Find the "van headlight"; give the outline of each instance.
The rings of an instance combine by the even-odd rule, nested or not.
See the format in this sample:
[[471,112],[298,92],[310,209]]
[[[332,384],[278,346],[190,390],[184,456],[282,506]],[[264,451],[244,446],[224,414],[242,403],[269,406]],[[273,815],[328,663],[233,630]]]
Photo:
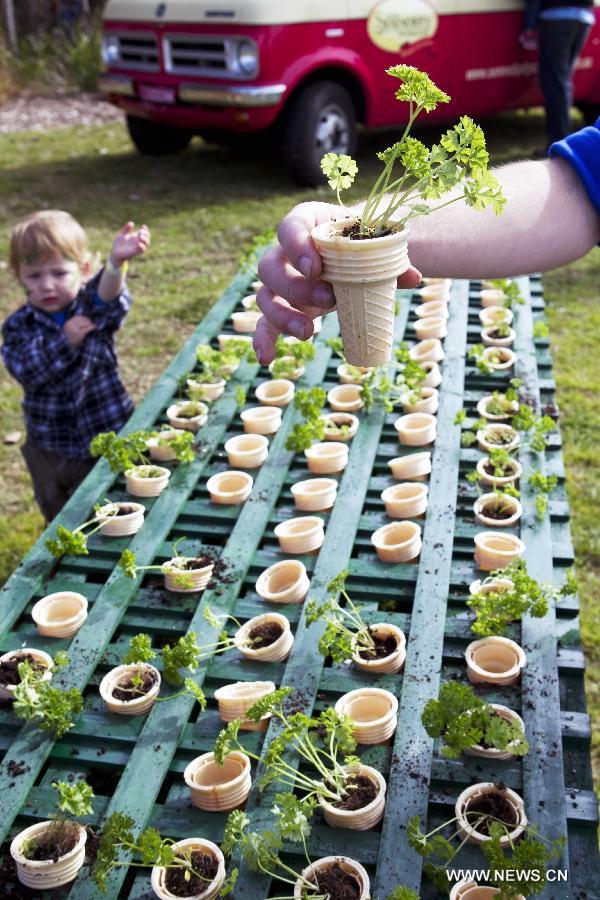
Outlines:
[[108,35],[103,38],[102,43],[102,56],[103,60],[106,65],[113,65],[119,62],[120,56],[120,50],[119,39],[117,35]]
[[237,43],[235,54],[235,59],[236,67],[241,74],[247,77],[257,74],[258,66],[258,50],[254,41],[244,39]]

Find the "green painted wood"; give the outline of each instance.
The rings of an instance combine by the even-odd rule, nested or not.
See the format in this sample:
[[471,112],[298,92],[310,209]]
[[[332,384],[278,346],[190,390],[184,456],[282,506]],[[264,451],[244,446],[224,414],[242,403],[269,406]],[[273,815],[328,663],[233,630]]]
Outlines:
[[[220,331],[248,286],[249,278],[248,273],[240,272],[234,279],[219,300],[209,311],[196,330],[189,338],[161,378],[139,405],[123,430],[124,433],[151,427],[155,423],[158,411],[162,410],[175,392],[178,378],[193,368],[196,358],[196,348],[201,343],[207,342]],[[39,586],[41,581],[55,565],[55,561],[45,548],[45,541],[49,534],[45,531],[6,583],[0,594],[0,636],[12,626],[28,599]],[[96,502],[105,496],[116,478],[102,459],[89,474],[63,508],[51,527],[59,523],[70,529],[77,527],[83,521],[81,512],[91,510]]]
[[416,890],[420,888],[422,860],[407,843],[406,830],[410,817],[416,815],[426,818],[433,743],[421,725],[420,716],[424,703],[437,694],[444,639],[444,626],[453,547],[453,530],[460,451],[460,427],[452,424],[462,405],[465,327],[468,303],[466,282],[455,282],[453,286],[440,394],[439,423],[429,485],[429,502],[423,546],[413,604],[400,710],[393,748],[394,759],[390,774],[374,891],[375,897],[385,897],[397,884],[404,884]]
[[[201,645],[214,641],[221,629],[211,627],[202,614],[208,604],[218,614],[229,614],[232,609],[281,489],[292,454],[285,450],[285,440],[295,422],[300,420],[300,415],[290,406],[286,410],[282,424],[271,444],[268,458],[259,471],[251,497],[244,505],[231,532],[222,559],[228,567],[228,583],[218,589],[206,589],[188,630],[196,632]],[[167,704],[156,705],[147,717],[139,740],[131,755],[109,806],[109,812],[119,811],[132,816],[136,824],[136,831],[142,831],[148,821],[154,802],[179,743],[181,735],[194,706],[188,697],[181,697]],[[335,323],[331,320],[325,324],[316,358],[307,368],[305,380],[308,385],[320,383],[330,352],[322,342],[335,331]],[[76,883],[71,895],[78,900],[102,896],[86,872]],[[126,868],[111,873],[109,890],[117,894],[126,876]],[[202,686],[207,669],[201,669],[193,679]]]
[[[557,657],[555,611],[551,604],[544,619],[524,618],[521,630],[523,647],[527,654],[527,665],[522,675],[522,692],[535,701],[524,706],[523,715],[530,752],[523,759],[525,809],[530,820],[538,824],[541,832],[549,841],[567,836],[564,774],[559,712],[560,708]],[[524,473],[520,483],[523,514],[521,521],[521,537],[526,547],[524,557],[530,574],[540,581],[552,583],[554,579],[553,560],[547,549],[551,542],[551,524],[548,516],[538,522],[535,510],[535,495],[528,483],[529,476],[536,470],[544,471],[544,455],[531,452],[524,441],[518,454]],[[524,382],[521,389],[538,413],[541,409],[536,359],[533,344],[533,323],[530,306],[526,304],[515,310],[517,360],[514,374]],[[569,897],[569,885],[556,884],[547,887],[540,897],[555,900]],[[567,867],[569,853],[567,840],[561,860],[561,867]],[[522,294],[527,297],[529,291],[527,279],[522,279],[519,284]]]
[[[366,479],[373,463],[386,417],[382,407],[375,407],[368,417],[364,418],[352,442],[349,461],[343,476],[322,547],[311,580],[310,597],[322,602],[326,599],[328,583],[345,567],[350,559],[366,491]],[[295,710],[311,715],[323,671],[324,660],[318,649],[319,640],[324,630],[324,623],[316,622],[307,627],[303,610],[292,650],[286,664],[282,685],[294,686],[293,705]],[[268,877],[250,871],[244,861],[237,861],[240,869],[239,885],[235,894],[248,900],[264,900],[270,881]],[[276,791],[276,787],[270,788],[261,796],[258,785],[264,769],[259,765],[246,809],[251,822],[264,821],[264,810]],[[410,305],[405,300],[395,323],[394,344],[398,344],[403,338]],[[264,746],[265,750],[278,732],[276,724],[272,722],[267,731]],[[393,578],[395,571],[404,567],[397,565],[388,568],[387,577]],[[383,567],[378,563],[379,576]],[[399,686],[396,680],[395,693]],[[394,690],[390,682],[389,689]]]
[[[139,534],[139,553],[147,561],[164,562],[175,537],[187,535],[187,545],[223,553],[230,581],[205,592],[200,606],[192,596],[166,596],[154,579],[128,584],[132,595],[124,599],[115,586],[114,565],[129,540],[92,539],[90,558],[65,560],[50,578],[42,557],[13,578],[10,589],[20,608],[0,645],[7,648],[31,642],[52,650],[66,643],[37,638],[27,615],[32,601],[53,589],[74,587],[89,595],[95,624],[111,624],[90,659],[91,633],[72,645],[77,655],[67,675],[87,687],[85,709],[75,728],[59,742],[30,750],[37,768],[20,794],[25,799],[16,828],[49,814],[53,799],[52,780],[105,773],[109,784],[97,797],[94,821],[109,809],[131,813],[140,829],[148,822],[175,839],[199,833],[219,842],[226,817],[191,809],[182,773],[191,758],[210,749],[221,725],[212,696],[216,687],[229,681],[270,677],[277,683],[309,684],[302,700],[307,711],[325,709],[343,693],[370,681],[395,692],[402,702],[396,746],[360,748],[363,761],[379,769],[390,784],[383,830],[358,834],[315,824],[309,846],[311,857],[347,852],[370,868],[373,900],[384,900],[394,883],[414,884],[422,900],[435,896],[430,885],[395,857],[406,850],[403,834],[397,839],[396,826],[414,800],[432,825],[444,821],[460,789],[478,780],[504,780],[527,797],[528,774],[519,761],[505,764],[469,759],[446,761],[434,744],[420,779],[401,777],[405,764],[396,752],[402,731],[418,736],[421,704],[441,679],[465,677],[463,651],[472,636],[465,600],[474,572],[473,559],[472,488],[463,482],[480,453],[470,448],[450,453],[453,411],[464,403],[472,411],[478,398],[508,380],[486,378],[464,361],[463,348],[477,341],[479,284],[454,284],[456,297],[464,290],[464,305],[453,303],[444,380],[423,553],[419,565],[386,567],[378,562],[369,541],[372,528],[387,521],[379,494],[392,481],[386,461],[401,453],[393,427],[395,415],[363,417],[327,528],[326,542],[319,556],[304,559],[312,579],[311,596],[323,597],[327,582],[348,562],[352,596],[364,605],[367,620],[390,619],[410,635],[406,676],[369,679],[352,667],[324,664],[316,650],[319,629],[305,627],[302,606],[284,607],[297,637],[288,664],[251,664],[234,652],[208,660],[197,677],[209,697],[209,709],[199,718],[188,700],[159,705],[145,720],[124,720],[106,713],[96,691],[103,672],[119,662],[132,634],[145,629],[157,643],[196,629],[202,642],[215,635],[202,616],[206,604],[245,619],[265,609],[253,586],[261,570],[281,558],[272,531],[274,524],[295,513],[289,484],[307,474],[303,459],[281,449],[295,415],[289,409],[251,498],[242,511],[212,507],[199,476],[187,493],[180,484],[169,527],[162,529],[156,503],[149,504],[150,545]],[[558,606],[551,638],[560,641],[556,658],[557,728],[565,767],[564,828],[568,832],[574,897],[596,896],[598,860],[593,828],[597,818],[589,760],[590,731],[583,693],[583,658],[577,632],[577,598],[569,598]],[[558,434],[545,455],[545,469],[563,479],[552,500],[548,528],[539,551],[549,557],[557,581],[573,556]],[[556,409],[547,342],[536,341],[528,348],[542,403]],[[306,380],[329,387],[337,383],[336,366],[319,340],[318,359],[307,368]],[[147,872],[133,878],[122,873],[111,885],[108,897],[150,897]],[[281,892],[278,882],[252,878],[244,871],[234,896],[260,900]],[[0,747],[10,760],[23,745],[19,720],[8,712],[0,720]],[[218,442],[242,429],[226,409],[220,437],[204,458],[212,473],[226,468]],[[524,687],[486,691],[485,698],[525,712],[531,695]],[[431,685],[414,685],[418,646],[439,654]],[[254,793],[247,808],[257,827],[268,827],[271,791],[259,806]],[[72,887],[59,893],[74,898],[100,897],[84,871]],[[148,418],[163,420],[175,379],[148,411]],[[539,280],[531,279],[533,314],[539,318],[543,309]],[[459,864],[480,866],[483,858],[476,848],[465,848]],[[454,552],[449,558],[433,538],[443,530],[435,511],[447,514],[442,544]],[[405,305],[396,337],[414,335]],[[262,735],[245,733],[244,744],[256,752],[265,746]],[[440,613],[433,638],[427,627],[430,605]],[[109,477],[108,496],[120,497],[124,484]],[[381,874],[392,852],[397,880]],[[239,281],[228,310],[232,310],[247,286]],[[291,863],[303,865],[296,848],[288,847]],[[224,317],[206,330],[205,341],[223,325]],[[335,319],[327,318],[323,337],[335,331]],[[512,625],[508,634],[523,642],[520,626]],[[424,594],[437,566],[434,593]],[[248,383],[259,373],[255,366],[243,374]],[[190,369],[176,359],[170,370]],[[5,606],[4,593],[0,595],[0,617]]]
[[[96,601],[91,607],[87,620],[68,646],[69,664],[56,679],[57,686],[67,689],[73,687],[82,690],[93,673],[141,578],[135,580],[127,579],[117,567],[108,578]],[[168,489],[157,498],[145,519],[144,526],[131,540],[130,548],[141,566],[153,563],[156,550],[162,545],[176,520],[181,507],[208,466],[209,456],[199,454],[193,462],[174,471]],[[8,830],[54,743],[52,737],[41,737],[42,733],[32,725],[24,725],[8,754],[12,759],[25,759],[29,769],[26,775],[15,781],[4,765],[0,765],[0,839],[4,839]],[[203,431],[203,443],[210,453],[222,441],[229,419],[236,413],[237,405],[230,391],[216,402]]]

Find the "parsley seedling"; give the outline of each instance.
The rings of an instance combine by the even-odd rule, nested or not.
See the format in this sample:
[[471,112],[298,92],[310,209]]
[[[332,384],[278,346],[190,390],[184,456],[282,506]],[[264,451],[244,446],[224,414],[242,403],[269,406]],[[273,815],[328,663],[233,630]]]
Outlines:
[[[408,122],[400,141],[376,155],[383,164],[383,170],[375,182],[358,220],[358,238],[375,237],[386,234],[391,228],[400,229],[412,218],[429,214],[438,208],[462,200],[471,208],[482,209],[490,206],[497,214],[501,212],[505,202],[499,182],[488,169],[489,158],[482,129],[467,116],[462,116],[457,124],[443,135],[439,143],[430,149],[409,134],[416,120],[424,112],[431,112],[441,103],[449,103],[451,98],[434,84],[427,74],[411,66],[402,64],[387,68],[387,74],[401,81],[395,97],[409,105]],[[329,152],[321,159],[321,167],[341,206],[341,192],[351,187],[358,172],[358,166],[351,157]],[[435,207],[423,201],[438,200],[460,184],[463,191]],[[396,163],[402,169],[398,176]]]

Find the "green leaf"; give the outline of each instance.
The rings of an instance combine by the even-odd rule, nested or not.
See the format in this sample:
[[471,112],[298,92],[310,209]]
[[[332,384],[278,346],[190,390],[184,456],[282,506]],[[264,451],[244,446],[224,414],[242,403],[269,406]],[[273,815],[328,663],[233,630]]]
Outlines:
[[133,552],[129,550],[124,550],[119,559],[118,565],[126,576],[132,579],[135,579],[137,572],[137,568],[135,556]]
[[89,554],[86,535],[80,531],[71,531],[67,529],[62,525],[58,525],[56,529],[56,539],[48,538],[45,542],[45,546],[53,556],[59,558],[65,555],[72,555],[76,556]]
[[26,661],[19,664],[18,671],[20,682],[15,687],[14,694],[13,713],[24,720],[32,722],[40,729],[51,732],[58,739],[74,725],[74,718],[83,708],[83,699],[81,693],[75,688],[64,690],[54,687],[47,681],[42,680],[44,673],[33,668]]
[[58,806],[60,810],[76,817],[83,817],[91,814],[93,810],[93,805],[94,793],[91,787],[84,779],[72,783],[62,782],[53,782],[51,786],[59,792],[59,801]]
[[321,160],[321,168],[328,180],[329,186],[336,191],[346,190],[351,186],[358,172],[358,167],[356,163],[350,156],[343,154],[336,154],[331,152],[324,155]]
[[233,892],[237,883],[239,871],[237,868],[233,868],[227,875],[225,882],[223,884],[219,893],[219,897],[223,897],[227,896]]
[[221,849],[226,857],[230,857],[240,842],[246,827],[250,824],[250,820],[243,810],[233,810],[229,815],[225,824],[224,835],[221,845]]
[[140,835],[138,842],[138,847],[142,863],[149,866],[166,866],[171,865],[174,861],[175,855],[170,845],[165,845],[159,832],[155,828],[149,827]]
[[221,730],[214,745],[213,750],[215,760],[218,766],[222,766],[227,756],[232,749],[239,749],[238,736],[241,723],[241,719],[235,719],[227,724],[226,728]]
[[195,632],[188,632],[187,634],[179,638],[174,646],[165,645],[162,652],[163,666],[164,675],[167,681],[175,685],[180,685],[184,682],[180,672],[181,667],[191,671],[197,668],[200,660],[201,650],[197,643]]
[[148,464],[147,451],[147,443],[150,433],[145,431],[136,431],[124,436],[119,436],[113,431],[96,435],[90,444],[90,454],[94,457],[104,457],[114,473],[121,473],[140,463]]
[[102,829],[100,840],[92,877],[100,889],[105,892],[107,887],[106,882],[107,876],[118,861],[120,848],[134,843],[133,831],[134,821],[131,817],[119,812],[115,812],[108,817]]
[[53,662],[53,670],[56,671],[67,666],[69,662],[69,657],[65,651],[59,651],[54,655]]
[[342,592],[346,590],[346,582],[350,573],[348,569],[344,569],[327,584],[327,593],[336,597]]
[[387,900],[419,900],[419,895],[414,891],[404,886],[398,886],[388,895]]
[[300,800],[293,793],[277,793],[274,798],[275,804],[272,811],[277,818],[279,832],[284,839],[299,843],[304,841],[309,836],[311,829],[310,820],[315,812],[316,800],[313,796]]
[[244,406],[246,402],[247,392],[242,385],[238,385],[235,390],[235,400],[237,405],[240,410]]
[[260,698],[250,707],[246,713],[246,718],[256,722],[269,713],[271,713],[281,707],[286,697],[293,693],[293,688],[284,686]]
[[320,714],[318,719],[319,733],[324,731],[326,738],[326,743],[333,742],[334,749],[345,756],[353,752],[356,748],[356,741],[353,736],[354,724],[353,720],[345,714],[339,714],[333,707],[329,707]]
[[125,665],[148,662],[156,656],[155,652],[151,646],[151,639],[149,635],[144,633],[140,633],[132,637],[129,644],[129,651],[122,660]]
[[280,836],[271,831],[265,831],[261,834],[253,832],[243,834],[240,845],[242,855],[252,870],[268,873],[279,866],[280,862],[277,851],[281,849],[283,845]]
[[202,689],[193,679],[189,677],[185,679],[184,683],[186,691],[194,697],[201,707],[202,711],[206,710],[207,702],[206,697]]
[[203,618],[214,628],[218,628],[222,626],[223,620],[223,616],[217,616],[212,610],[208,604],[204,607],[203,614]]
[[467,603],[476,613],[476,619],[472,626],[473,632],[484,636],[504,634],[509,623],[519,620],[527,613],[535,617],[543,617],[547,614],[549,600],[556,592],[547,586],[542,585],[528,575],[526,564],[523,560],[517,560],[504,569],[492,572],[490,578],[509,579],[513,586],[507,590],[482,591],[468,598]]
[[391,76],[400,79],[403,83],[396,93],[397,99],[406,101],[424,109],[428,112],[434,110],[439,103],[448,103],[451,98],[437,87],[427,74],[409,65],[401,64],[386,69],[386,73]]

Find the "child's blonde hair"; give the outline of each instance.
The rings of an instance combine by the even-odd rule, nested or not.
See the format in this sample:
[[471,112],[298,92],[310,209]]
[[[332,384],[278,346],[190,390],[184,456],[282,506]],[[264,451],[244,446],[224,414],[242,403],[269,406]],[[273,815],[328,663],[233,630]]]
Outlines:
[[42,210],[26,216],[15,225],[12,233],[10,247],[10,266],[18,277],[22,263],[29,264],[55,255],[59,255],[82,266],[88,257],[88,240],[83,228],[68,212],[60,210]]

